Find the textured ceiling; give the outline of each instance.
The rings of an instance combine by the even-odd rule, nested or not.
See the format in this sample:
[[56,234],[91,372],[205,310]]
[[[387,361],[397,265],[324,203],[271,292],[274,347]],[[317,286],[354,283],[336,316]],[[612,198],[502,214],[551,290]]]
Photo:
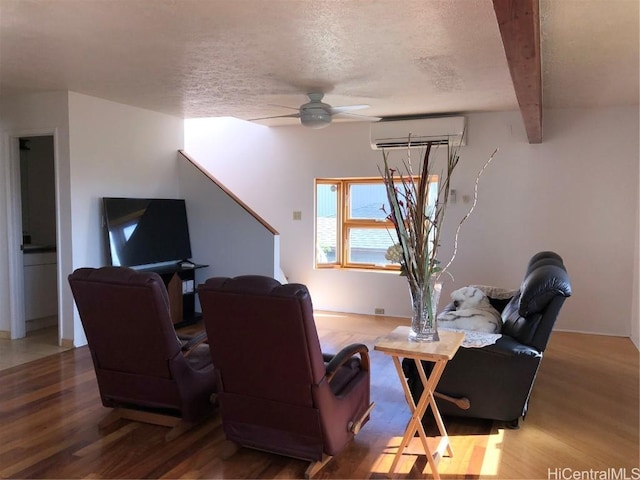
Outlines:
[[[315,90],[327,93],[324,101],[334,106],[366,103],[371,107],[356,113],[383,117],[405,115],[508,110],[518,108],[491,0],[24,0],[0,0],[0,95],[39,91],[69,90],[182,117],[234,116],[245,119],[293,113],[283,106],[296,107],[307,100],[304,94]],[[540,0],[544,108],[638,104],[639,0]],[[295,123],[297,119],[286,119],[268,124]]]

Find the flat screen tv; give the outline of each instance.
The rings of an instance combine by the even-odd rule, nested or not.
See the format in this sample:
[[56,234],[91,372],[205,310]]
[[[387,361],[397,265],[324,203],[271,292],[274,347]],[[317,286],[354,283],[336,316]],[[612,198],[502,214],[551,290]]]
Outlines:
[[105,198],[103,200],[103,214],[110,264],[116,266],[142,267],[157,264],[166,264],[192,258],[185,202],[181,199]]

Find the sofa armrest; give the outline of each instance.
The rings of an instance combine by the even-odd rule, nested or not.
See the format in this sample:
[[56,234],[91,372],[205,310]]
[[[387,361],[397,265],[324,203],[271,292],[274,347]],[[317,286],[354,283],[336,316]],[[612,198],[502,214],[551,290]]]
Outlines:
[[494,344],[481,348],[488,353],[504,356],[521,356],[541,357],[542,353],[536,349],[527,345],[521,343],[511,337],[503,334]]

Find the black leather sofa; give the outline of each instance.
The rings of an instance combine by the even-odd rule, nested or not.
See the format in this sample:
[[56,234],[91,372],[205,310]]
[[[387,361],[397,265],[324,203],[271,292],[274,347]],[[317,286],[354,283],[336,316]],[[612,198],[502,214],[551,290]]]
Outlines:
[[[524,279],[519,289],[512,298],[501,300],[490,298],[491,303],[500,311],[503,319],[502,336],[495,344],[479,348],[460,348],[452,360],[448,363],[436,389],[440,393],[450,397],[469,399],[470,408],[464,409],[445,399],[436,397],[436,401],[442,415],[482,418],[503,421],[512,427],[517,427],[519,418],[525,416],[535,379],[554,324],[565,299],[571,295],[571,283],[562,259],[557,253],[546,251],[534,255],[529,262]],[[417,400],[422,392],[422,386],[414,361],[405,359],[402,364],[413,396]],[[429,372],[431,364],[423,361],[424,368]],[[454,309],[452,303],[444,309]]]

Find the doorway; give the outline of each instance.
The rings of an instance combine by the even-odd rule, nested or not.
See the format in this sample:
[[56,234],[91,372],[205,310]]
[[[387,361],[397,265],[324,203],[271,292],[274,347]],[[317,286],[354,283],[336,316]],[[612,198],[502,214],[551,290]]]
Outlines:
[[22,238],[21,248],[23,280],[24,330],[29,344],[57,346],[59,342],[57,250],[55,160],[54,135],[18,136],[19,148],[20,195]]

